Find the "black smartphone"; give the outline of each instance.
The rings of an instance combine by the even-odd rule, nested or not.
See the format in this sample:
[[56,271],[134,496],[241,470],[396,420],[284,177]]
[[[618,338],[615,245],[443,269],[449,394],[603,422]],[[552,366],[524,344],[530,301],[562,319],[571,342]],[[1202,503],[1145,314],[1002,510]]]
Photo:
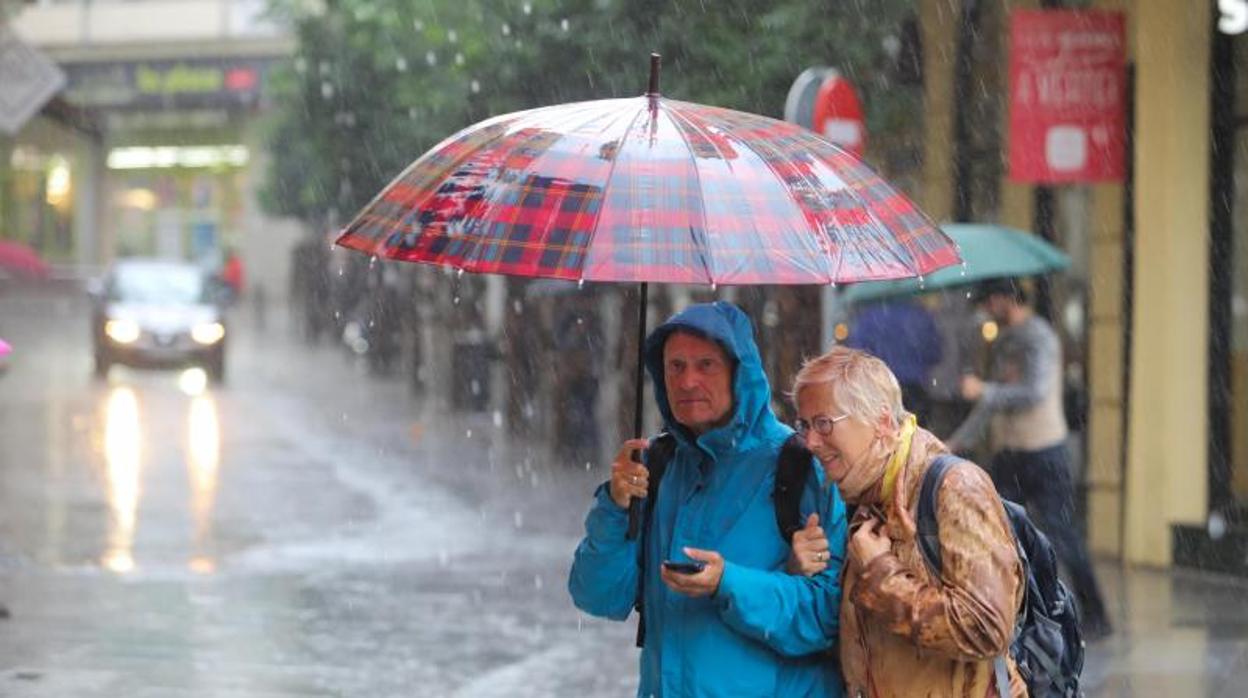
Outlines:
[[706,563],[701,561],[681,561],[665,560],[662,564],[667,569],[675,573],[682,574],[697,574],[705,569]]

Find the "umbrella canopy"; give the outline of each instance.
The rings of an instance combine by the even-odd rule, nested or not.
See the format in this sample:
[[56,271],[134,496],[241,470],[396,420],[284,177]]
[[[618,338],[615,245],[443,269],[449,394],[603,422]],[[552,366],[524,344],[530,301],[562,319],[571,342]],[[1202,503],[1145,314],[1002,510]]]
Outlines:
[[713,284],[823,284],[924,275],[959,260],[954,245],[916,206],[857,159],[799,126],[751,114],[648,96],[568,104],[499,116],[463,130],[433,148],[393,181],[346,227],[337,244],[381,257],[447,266],[469,271],[580,281],[657,282]]
[[28,245],[20,242],[9,240],[0,240],[0,272],[28,279],[45,279],[50,271],[47,265],[36,251]]
[[[909,200],[853,156],[799,126],[752,114],[660,98],[658,87],[659,56],[652,53],[649,89],[644,96],[559,105],[495,117],[454,134],[413,163],[356,216],[339,237],[336,244],[380,257],[439,265],[467,271],[574,281],[641,282],[637,351],[644,345],[647,282],[719,284],[823,284],[921,275],[960,261],[954,244]],[[643,370],[640,354],[635,377],[634,433],[641,435]],[[629,538],[636,536],[640,511],[635,500],[630,508]]]
[[964,264],[947,267],[927,276],[899,280],[858,283],[845,287],[840,296],[845,303],[855,303],[920,293],[961,286],[992,278],[1030,276],[1065,270],[1070,264],[1070,256],[1038,236],[1019,230],[993,224],[945,224],[941,228],[960,248]]

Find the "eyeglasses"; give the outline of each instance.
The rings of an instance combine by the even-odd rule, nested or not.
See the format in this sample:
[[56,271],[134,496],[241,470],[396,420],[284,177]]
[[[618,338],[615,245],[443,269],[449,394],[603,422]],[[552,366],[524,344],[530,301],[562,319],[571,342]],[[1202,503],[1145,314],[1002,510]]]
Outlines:
[[799,435],[804,437],[809,431],[813,430],[822,436],[826,436],[832,433],[836,423],[848,418],[850,414],[843,414],[836,417],[830,417],[821,415],[815,417],[809,421],[800,418],[795,421],[794,428]]

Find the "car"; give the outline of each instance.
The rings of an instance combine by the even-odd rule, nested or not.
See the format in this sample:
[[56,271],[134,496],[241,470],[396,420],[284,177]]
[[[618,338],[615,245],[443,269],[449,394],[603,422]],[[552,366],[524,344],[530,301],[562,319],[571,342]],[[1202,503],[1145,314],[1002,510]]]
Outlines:
[[105,377],[113,364],[140,368],[171,368],[192,365],[202,366],[213,383],[221,383],[225,376],[226,325],[217,287],[202,269],[192,264],[162,259],[128,258],[115,262],[104,278],[90,289],[95,302],[92,317],[92,334],[94,354],[94,370],[97,377]]

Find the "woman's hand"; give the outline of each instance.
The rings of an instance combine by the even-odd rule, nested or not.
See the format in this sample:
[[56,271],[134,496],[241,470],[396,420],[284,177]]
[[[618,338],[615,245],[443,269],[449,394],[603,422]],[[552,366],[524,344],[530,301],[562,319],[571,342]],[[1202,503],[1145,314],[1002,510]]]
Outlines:
[[827,569],[830,556],[828,538],[819,524],[819,515],[812,513],[808,518],[804,527],[793,533],[791,554],[785,568],[790,574],[812,576]]
[[855,562],[859,568],[864,568],[877,557],[891,551],[891,541],[882,528],[882,520],[871,518],[861,524],[851,536],[848,545],[848,554]]

